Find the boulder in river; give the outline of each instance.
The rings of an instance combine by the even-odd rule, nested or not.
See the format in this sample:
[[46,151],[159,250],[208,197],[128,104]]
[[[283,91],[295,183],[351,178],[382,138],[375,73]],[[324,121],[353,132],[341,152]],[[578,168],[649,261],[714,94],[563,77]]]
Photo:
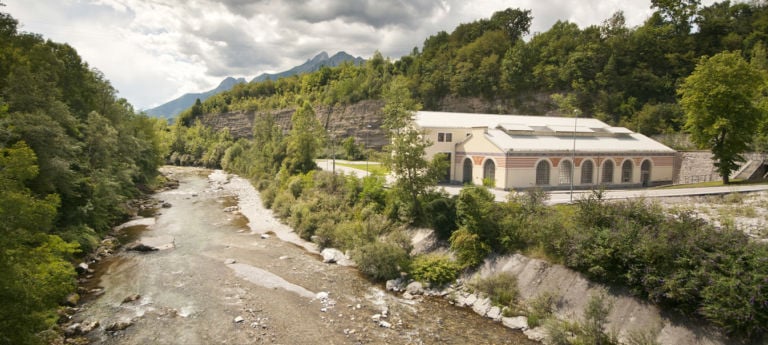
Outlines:
[[333,248],[326,248],[322,250],[321,254],[323,257],[323,263],[335,263],[342,266],[350,266],[354,264],[352,260],[347,257],[344,253],[337,249]]
[[124,298],[122,301],[123,304],[133,302],[140,299],[141,297],[141,295],[137,294],[133,294]]
[[131,251],[145,252],[156,251],[158,250],[158,248],[146,245],[138,241],[135,241],[125,246],[126,250]]
[[132,321],[128,319],[122,319],[109,324],[106,328],[106,330],[110,332],[114,332],[124,330],[133,325]]
[[87,263],[83,262],[81,262],[75,267],[75,271],[79,274],[83,274],[88,273],[89,267]]
[[423,284],[415,281],[416,282],[412,282],[406,286],[406,292],[411,294],[412,295],[419,295],[423,294],[424,291]]

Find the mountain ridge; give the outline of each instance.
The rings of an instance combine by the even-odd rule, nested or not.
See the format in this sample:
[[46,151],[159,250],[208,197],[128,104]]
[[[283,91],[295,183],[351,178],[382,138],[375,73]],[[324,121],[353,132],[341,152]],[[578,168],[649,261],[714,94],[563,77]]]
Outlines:
[[[175,117],[180,113],[193,105],[197,99],[204,101],[214,95],[222,92],[231,90],[237,84],[247,82],[245,78],[236,78],[229,76],[224,79],[215,89],[197,93],[187,93],[175,99],[153,108],[144,111],[149,115],[155,117],[170,119]],[[343,51],[338,52],[330,57],[327,52],[323,51],[309,59],[302,64],[285,71],[276,73],[263,73],[254,78],[249,82],[260,82],[268,80],[276,80],[280,78],[314,72],[323,67],[335,67],[347,62],[351,62],[356,65],[363,64],[366,60],[360,57],[355,57]]]

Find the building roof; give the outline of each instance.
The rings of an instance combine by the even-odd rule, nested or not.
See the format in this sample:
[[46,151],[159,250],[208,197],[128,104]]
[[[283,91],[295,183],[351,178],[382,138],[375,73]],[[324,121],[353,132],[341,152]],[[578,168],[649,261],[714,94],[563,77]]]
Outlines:
[[674,150],[643,135],[622,127],[613,127],[597,119],[516,115],[503,115],[433,112],[420,111],[416,113],[415,122],[420,128],[463,128],[467,129],[485,127],[485,135],[488,140],[505,152],[561,152],[573,150],[575,140],[576,152],[624,153],[631,152],[656,153],[674,153]]

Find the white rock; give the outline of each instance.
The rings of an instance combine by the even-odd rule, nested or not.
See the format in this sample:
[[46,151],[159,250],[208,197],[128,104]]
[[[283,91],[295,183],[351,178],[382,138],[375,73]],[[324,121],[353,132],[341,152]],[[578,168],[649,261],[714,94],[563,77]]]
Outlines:
[[411,294],[412,293],[406,292],[402,295],[402,297],[407,300],[411,300],[415,297]]
[[491,308],[492,306],[490,299],[486,298],[484,298],[484,299],[476,301],[472,306],[473,311],[482,316],[485,316]]
[[323,257],[323,263],[336,263],[341,265],[350,260],[344,253],[337,249],[333,248],[326,248],[322,250],[321,254]]
[[391,291],[399,292],[399,291],[403,290],[403,285],[404,283],[402,279],[398,278],[399,279],[388,280],[386,283],[386,290]]
[[329,297],[329,293],[327,292],[318,292],[315,298],[319,300],[327,300]]
[[515,317],[502,317],[501,321],[503,325],[511,329],[516,330],[527,330],[528,326],[527,317],[523,316],[519,316]]
[[266,234],[262,234],[260,235],[261,239],[269,239],[270,237],[270,235]]
[[410,293],[412,295],[418,295],[423,294],[424,290],[423,285],[419,282],[412,282],[406,286],[406,292]]
[[379,321],[379,326],[385,328],[391,328],[392,326],[389,322],[385,321]]
[[486,314],[486,317],[490,318],[496,321],[500,320],[502,316],[502,311],[499,307],[495,306],[494,306],[490,308]]
[[546,338],[546,330],[542,327],[537,327],[533,329],[524,330],[523,332],[528,338],[532,340],[541,342],[542,341]]
[[236,263],[236,260],[234,259],[228,258],[230,259],[227,259],[225,260],[225,264],[232,264]]
[[380,315],[382,314],[375,314],[370,318],[375,322],[376,322],[380,321],[382,316]]
[[242,316],[238,316],[234,318],[234,323],[240,323],[244,322],[244,318]]

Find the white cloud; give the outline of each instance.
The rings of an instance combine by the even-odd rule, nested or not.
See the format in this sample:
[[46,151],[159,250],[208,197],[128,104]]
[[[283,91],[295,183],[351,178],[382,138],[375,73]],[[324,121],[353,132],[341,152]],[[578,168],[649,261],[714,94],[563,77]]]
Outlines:
[[[450,32],[459,24],[490,17],[494,12],[510,7],[532,10],[533,20],[531,32],[546,32],[556,20],[572,21],[582,27],[600,23],[618,10],[623,10],[628,24],[632,26],[641,24],[651,12],[650,1],[592,0],[518,0],[513,3],[507,0],[419,0],[413,1],[383,0],[120,0],[37,0],[7,2],[2,11],[8,12],[22,23],[24,30],[39,33],[54,40],[71,44],[90,65],[102,71],[120,93],[139,109],[153,107],[188,92],[198,92],[213,88],[226,76],[252,77],[261,73],[280,71],[296,65],[324,50],[331,54],[342,50],[354,55],[369,57],[377,50],[394,59],[409,53],[413,47],[421,47],[427,37],[442,30]],[[704,0],[706,6],[714,0]]]

